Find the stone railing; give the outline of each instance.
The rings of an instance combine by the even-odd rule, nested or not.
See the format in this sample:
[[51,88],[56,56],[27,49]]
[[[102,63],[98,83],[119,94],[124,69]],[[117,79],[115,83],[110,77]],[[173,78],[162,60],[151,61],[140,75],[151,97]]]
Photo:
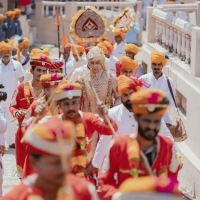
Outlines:
[[[142,14],[142,1],[134,1],[136,0],[129,2],[100,2],[102,1],[96,2],[63,2],[41,1],[36,1],[36,15],[35,24],[37,31],[37,39],[44,42],[49,42],[50,40],[53,44],[57,45],[57,33],[56,35],[57,28],[55,25],[55,16],[57,7],[58,7],[61,19],[61,26],[64,27],[67,34],[69,33],[69,24],[71,21],[74,15],[78,10],[83,8],[88,5],[91,5],[97,8],[107,20],[108,22],[108,29],[110,23],[112,19],[118,15],[125,7],[133,7],[136,2],[137,4],[137,9],[140,13],[141,16]],[[141,29],[140,33],[138,35],[138,45],[142,45],[142,27],[143,21],[142,17],[140,17],[139,22]],[[114,39],[113,35],[111,31],[109,31],[108,34],[109,39],[112,40]]]

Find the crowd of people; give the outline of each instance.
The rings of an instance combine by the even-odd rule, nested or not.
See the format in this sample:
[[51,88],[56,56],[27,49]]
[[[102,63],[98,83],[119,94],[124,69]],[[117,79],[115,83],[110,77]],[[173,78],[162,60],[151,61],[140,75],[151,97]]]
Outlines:
[[[54,59],[50,58],[50,51],[46,48],[34,48],[29,53],[29,38],[22,37],[18,42],[16,55],[12,56],[13,41],[0,41],[0,77],[1,91],[7,91],[7,99],[0,102],[0,146],[1,158],[5,153],[5,141],[10,148],[16,148],[16,168],[21,183],[4,196],[2,200],[29,200],[36,199],[45,200],[66,199],[109,200],[117,198],[126,191],[133,192],[165,192],[175,195],[179,195],[177,175],[182,166],[179,154],[169,128],[173,124],[169,106],[173,106],[173,98],[168,85],[168,79],[175,97],[175,90],[172,79],[164,74],[162,70],[167,64],[167,58],[163,53],[156,50],[151,52],[151,72],[144,74],[141,66],[135,57],[140,50],[136,42],[125,42],[126,33],[119,29],[113,31],[113,43],[105,35],[97,42],[89,43],[77,40],[75,44],[63,40],[60,50],[61,58]],[[20,12],[14,15],[14,11],[9,11],[8,20],[16,26],[13,20],[15,15],[19,16]],[[3,182],[3,164],[1,160],[0,184]],[[130,31],[139,28],[136,22]]]

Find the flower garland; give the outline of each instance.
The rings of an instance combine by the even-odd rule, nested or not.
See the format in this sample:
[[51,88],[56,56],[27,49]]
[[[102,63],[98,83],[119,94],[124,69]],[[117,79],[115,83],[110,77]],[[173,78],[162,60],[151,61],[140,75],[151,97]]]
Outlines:
[[128,158],[130,169],[130,174],[131,174],[133,178],[138,178],[138,171],[140,163],[140,148],[138,143],[136,139],[135,138],[131,138],[128,142],[127,146],[127,150]]
[[29,105],[31,104],[30,95],[31,97],[30,88],[29,82],[26,82],[24,85],[24,94],[26,101]]

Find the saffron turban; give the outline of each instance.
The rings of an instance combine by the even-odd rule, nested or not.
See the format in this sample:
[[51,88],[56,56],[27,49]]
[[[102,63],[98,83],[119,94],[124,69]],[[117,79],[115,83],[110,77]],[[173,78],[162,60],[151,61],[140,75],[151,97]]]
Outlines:
[[174,4],[174,2],[172,1],[167,1],[167,4]]
[[[74,147],[75,139],[74,137],[76,132],[75,129],[75,124],[70,121],[63,121],[59,119],[60,118],[54,116],[49,119],[44,123],[42,124],[38,124],[27,130],[26,134],[25,135],[25,141],[30,147],[30,152],[42,155],[54,155],[59,156],[63,154],[66,155],[70,155]],[[60,151],[60,143],[58,142],[59,138],[61,138],[63,142],[63,148],[64,152]]]
[[[85,52],[85,48],[82,46],[74,44],[71,44],[71,50],[73,55],[76,55],[77,53],[79,54],[83,53],[82,54]],[[77,51],[77,52],[76,53],[76,51]]]
[[131,52],[136,55],[137,53],[138,55],[139,50],[138,46],[137,46],[133,44],[126,44],[124,48],[125,52],[129,51],[130,52]]
[[87,55],[88,62],[94,61],[98,61],[96,60],[100,61],[100,62],[102,66],[103,70],[106,70],[105,65],[105,57],[103,52],[102,49],[97,46],[94,46],[94,47],[90,49]]
[[6,16],[7,18],[10,17],[14,18],[15,14],[13,11],[8,11],[7,13],[6,11]]
[[103,43],[110,53],[112,53],[114,47],[113,46],[110,42],[106,41],[103,41]]
[[0,21],[3,21],[4,19],[4,15],[2,14],[0,14]]
[[35,54],[39,54],[40,53],[44,54],[48,56],[50,55],[50,50],[47,48],[41,49],[43,48],[38,49],[40,48],[34,48],[33,50],[32,48],[31,55]]
[[66,82],[63,84],[56,90],[55,95],[55,100],[57,101],[68,98],[71,99],[76,97],[80,97],[81,95],[82,86],[78,83],[73,83],[67,82],[66,84]]
[[124,75],[120,75],[117,79],[118,89],[118,93],[119,91],[120,96],[124,94],[125,93],[130,90],[134,90],[135,92],[140,90],[141,88],[142,85],[143,87],[142,80],[141,81],[135,78],[136,79],[130,78]]
[[21,38],[18,42],[17,53],[17,59],[20,63],[21,62],[21,58],[20,53],[21,48],[25,47],[23,46],[28,46],[29,48],[30,44],[29,39],[24,37],[25,38]]
[[48,88],[57,86],[62,79],[63,79],[63,75],[60,73],[56,73],[52,74],[47,74],[41,75],[40,80],[41,84],[45,87]]
[[164,54],[162,52],[155,50],[151,53],[151,63],[153,63],[157,64],[162,63],[163,68],[166,64],[167,62],[167,61]]
[[97,45],[101,50],[102,48],[102,50],[104,54],[105,55],[109,53],[108,49],[107,49],[103,43],[98,43]]
[[15,15],[21,15],[21,10],[19,8],[15,8],[14,11]]
[[6,44],[3,40],[1,43],[0,41],[0,52],[8,50],[10,54],[11,56],[12,54],[12,46],[10,46],[7,42]]
[[120,36],[123,40],[125,36],[125,35],[123,31],[119,30],[115,30],[114,33],[115,38],[116,36]]
[[163,116],[167,109],[169,104],[169,100],[164,92],[154,89],[149,89],[147,90],[142,90],[132,94],[130,100],[132,104],[133,113],[143,115],[153,114],[161,116]]

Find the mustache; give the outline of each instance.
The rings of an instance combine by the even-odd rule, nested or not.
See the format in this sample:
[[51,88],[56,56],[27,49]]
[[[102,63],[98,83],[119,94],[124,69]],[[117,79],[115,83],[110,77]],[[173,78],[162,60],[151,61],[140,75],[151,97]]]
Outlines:
[[155,68],[152,70],[161,70],[159,68]]
[[77,113],[73,110],[70,110],[66,113],[68,114]]

